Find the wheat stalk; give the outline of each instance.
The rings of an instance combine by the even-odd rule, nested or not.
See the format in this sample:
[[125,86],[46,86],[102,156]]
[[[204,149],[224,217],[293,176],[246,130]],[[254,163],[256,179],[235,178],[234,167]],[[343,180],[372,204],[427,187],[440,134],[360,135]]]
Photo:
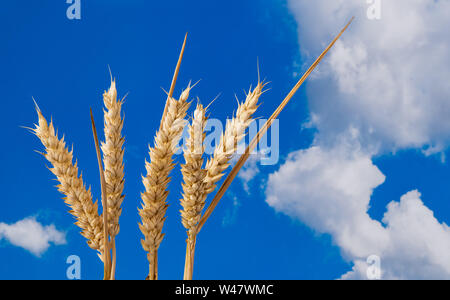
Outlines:
[[123,119],[121,116],[121,108],[124,100],[118,100],[115,80],[112,80],[109,90],[104,92],[103,99],[105,107],[104,112],[104,127],[105,141],[101,146],[103,154],[104,169],[107,196],[108,210],[108,230],[111,240],[111,246],[113,251],[112,256],[112,265],[111,276],[114,277],[116,264],[115,237],[120,232],[119,218],[122,211],[121,207],[124,197],[123,193],[124,185],[124,169],[123,160],[124,152],[123,148],[124,142],[124,138],[121,133],[123,126]]
[[57,187],[60,192],[65,195],[64,200],[67,205],[72,209],[69,211],[77,220],[75,224],[82,229],[81,233],[88,241],[88,246],[99,252],[99,256],[103,261],[104,247],[103,222],[98,213],[98,205],[92,201],[92,196],[90,188],[87,191],[83,182],[82,175],[78,176],[78,170],[77,163],[73,164],[73,150],[69,151],[65,143],[63,136],[60,140],[54,130],[53,122],[48,123],[37,106],[38,122],[32,130],[44,145],[46,153],[42,153],[52,166],[50,170],[56,177],[59,183]]
[[166,201],[168,195],[167,186],[170,180],[169,175],[170,171],[174,168],[173,156],[177,149],[178,144],[185,125],[185,116],[190,104],[188,99],[191,86],[189,85],[182,93],[178,101],[170,96],[167,102],[167,111],[163,121],[161,129],[156,134],[154,143],[154,147],[149,149],[150,162],[146,161],[145,165],[147,174],[142,180],[145,188],[145,192],[141,193],[142,202],[142,208],[138,210],[142,221],[139,226],[144,238],[141,242],[144,250],[148,252],[147,256],[149,261],[149,279],[153,280],[157,280],[157,251],[164,235],[162,229],[165,219],[165,215],[168,205]]
[[102,219],[103,217],[103,229],[104,245],[105,245],[103,254],[104,270],[104,280],[108,280],[111,279],[110,239],[109,231],[108,208],[108,196],[106,188],[106,183],[102,161],[100,147],[96,128],[94,119],[92,109],[90,111],[91,122],[94,141],[96,151],[99,170],[99,174],[101,187],[101,195],[103,210]]
[[182,223],[188,232],[187,246],[186,251],[185,270],[184,279],[192,279],[193,265],[193,254],[192,252],[195,248],[196,232],[196,228],[201,217],[201,213],[204,207],[206,198],[206,184],[204,180],[206,176],[206,170],[202,168],[203,166],[204,140],[205,136],[204,131],[207,119],[206,114],[206,110],[201,104],[197,104],[197,107],[193,115],[192,122],[188,129],[189,136],[184,149],[184,154],[185,163],[181,167],[184,183],[182,184],[183,192],[183,196],[180,201],[183,208],[181,211]]

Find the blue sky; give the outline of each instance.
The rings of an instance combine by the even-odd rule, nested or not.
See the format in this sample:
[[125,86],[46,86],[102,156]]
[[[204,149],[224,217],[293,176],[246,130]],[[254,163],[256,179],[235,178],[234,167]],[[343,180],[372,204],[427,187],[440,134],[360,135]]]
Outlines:
[[[43,225],[54,224],[55,228],[66,233],[66,244],[52,245],[40,257],[13,245],[0,235],[0,279],[66,279],[67,256],[75,254],[81,258],[83,279],[98,279],[102,277],[102,266],[96,254],[86,244],[54,185],[53,175],[46,169],[46,160],[33,150],[43,150],[39,140],[19,126],[31,126],[37,119],[32,100],[34,96],[46,118],[52,116],[56,126],[73,148],[85,182],[91,185],[95,199],[100,197],[97,163],[90,125],[89,108],[93,108],[97,124],[102,124],[102,92],[109,87],[108,64],[116,78],[119,97],[129,93],[123,108],[125,115],[125,198],[117,243],[117,279],[144,279],[148,271],[146,256],[140,244],[141,234],[137,225],[144,161],[148,156],[147,145],[152,142],[164,107],[165,95],[161,88],[168,89],[184,34],[190,32],[175,95],[190,81],[202,80],[190,94],[208,104],[219,92],[221,97],[211,106],[211,116],[225,121],[236,108],[234,93],[243,98],[243,90],[257,82],[256,60],[260,61],[262,77],[270,81],[270,89],[262,98],[263,103],[256,113],[258,117],[268,117],[297,80],[295,74],[303,72],[325,43],[332,38],[352,15],[353,6],[347,14],[326,16],[324,0],[308,11],[324,22],[317,28],[299,13],[295,1],[137,1],[82,1],[81,20],[66,19],[66,1],[40,1],[5,1],[0,12],[0,27],[4,43],[0,50],[0,81],[3,103],[3,145],[0,149],[2,170],[0,179],[3,189],[0,211],[0,224],[13,224],[28,217],[34,217]],[[194,275],[195,279],[336,279],[364,260],[365,251],[353,251],[342,239],[339,230],[330,230],[316,210],[302,210],[303,204],[286,193],[287,204],[282,202],[276,186],[278,176],[284,176],[290,162],[302,162],[316,146],[326,155],[338,148],[329,136],[339,136],[331,128],[357,127],[357,148],[362,150],[354,155],[368,160],[369,194],[368,214],[371,223],[380,223],[390,202],[413,190],[420,190],[422,203],[432,211],[439,223],[450,223],[450,169],[448,160],[441,160],[447,153],[448,137],[445,130],[431,129],[416,139],[397,135],[389,136],[377,122],[363,113],[372,109],[348,109],[341,99],[347,95],[337,86],[344,83],[333,79],[340,69],[330,67],[345,49],[342,45],[313,79],[314,84],[305,84],[280,116],[280,162],[273,166],[259,166],[257,174],[249,183],[249,192],[245,191],[241,180],[237,178],[198,237]],[[159,251],[159,278],[164,279],[181,279],[184,266],[185,232],[179,218],[180,172],[177,167],[172,174],[167,220],[164,229],[166,234]],[[316,122],[314,116],[326,116],[332,106],[339,117],[337,123]],[[365,23],[357,19],[350,31],[347,43],[355,40]],[[373,251],[391,263],[396,257],[387,246]],[[320,100],[328,91],[336,95],[336,104]],[[386,272],[400,278],[405,274],[415,274],[413,270],[403,273],[394,268]],[[428,156],[423,153],[429,144],[440,148]],[[368,126],[345,116],[367,117]],[[432,276],[446,277],[450,272],[446,266],[438,272]],[[336,209],[326,202],[318,202],[324,211]],[[316,199],[316,191],[309,191],[300,196]],[[364,128],[372,126],[377,134],[365,135]],[[297,160],[288,158],[302,148]],[[355,93],[344,99],[359,98]],[[383,229],[395,227],[393,221]],[[441,116],[432,115],[438,124]],[[312,34],[302,34],[310,27]],[[386,114],[381,105],[379,115]],[[345,227],[338,218],[337,226]],[[350,125],[340,120],[352,120]],[[425,96],[430,88],[424,86]]]

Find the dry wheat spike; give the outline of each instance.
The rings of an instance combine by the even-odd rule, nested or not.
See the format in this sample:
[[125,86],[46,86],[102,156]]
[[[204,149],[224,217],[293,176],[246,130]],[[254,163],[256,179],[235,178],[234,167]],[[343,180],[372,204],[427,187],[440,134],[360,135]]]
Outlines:
[[219,144],[216,147],[214,151],[213,156],[206,164],[207,174],[205,178],[207,195],[216,189],[216,184],[224,174],[225,169],[229,167],[230,163],[229,162],[236,151],[238,144],[245,135],[245,131],[252,121],[253,121],[252,116],[258,107],[258,101],[263,92],[264,83],[258,82],[257,86],[251,92],[251,88],[249,91],[244,102],[239,104],[235,117],[227,121],[225,130],[221,137]]
[[184,227],[188,230],[188,235],[192,236],[196,234],[196,227],[199,221],[205,204],[206,194],[205,190],[206,186],[204,180],[206,176],[206,171],[203,167],[203,160],[204,146],[203,144],[205,136],[204,132],[207,120],[205,108],[201,104],[197,104],[196,110],[194,112],[191,125],[189,125],[188,130],[189,137],[187,138],[184,153],[185,164],[181,164],[181,170],[183,177],[184,183],[182,183],[183,193],[182,198],[180,201],[183,208],[181,211],[182,223]]
[[82,229],[81,233],[87,240],[88,246],[99,252],[99,258],[103,257],[104,242],[103,237],[103,223],[101,218],[98,213],[98,205],[92,201],[92,195],[89,187],[87,191],[83,182],[82,175],[78,176],[78,170],[77,163],[73,164],[73,150],[69,151],[65,144],[64,137],[59,140],[52,121],[49,124],[42,114],[38,107],[36,107],[39,121],[32,130],[41,141],[45,148],[46,153],[42,153],[47,160],[52,164],[50,171],[56,176],[59,183],[57,187],[60,192],[65,195],[64,200],[67,205],[72,209],[69,211],[77,220],[75,224]]
[[[230,160],[235,153],[237,149],[238,144],[245,135],[245,131],[253,120],[252,117],[258,107],[258,101],[263,92],[265,84],[258,81],[257,86],[252,90],[251,88],[246,96],[246,100],[242,103],[238,103],[238,108],[235,117],[227,121],[225,130],[222,135],[219,143],[214,150],[212,158],[208,161],[204,171],[201,167],[203,163],[202,155],[203,153],[203,132],[206,121],[203,116],[205,112],[194,114],[193,123],[190,128],[190,137],[184,152],[186,164],[182,166],[182,170],[184,181],[183,188],[184,194],[181,203],[184,209],[181,211],[183,224],[188,231],[188,237],[186,247],[186,253],[184,275],[185,280],[192,280],[196,240],[197,234],[199,230],[199,224],[201,219],[206,197],[210,193],[214,191],[216,184],[224,174],[225,169],[230,165]],[[199,153],[192,154],[192,143],[199,143],[196,136],[202,137],[201,146]],[[196,123],[202,124],[203,128],[193,128]],[[198,180],[203,176],[203,182]]]
[[195,247],[197,228],[204,207],[207,194],[206,191],[206,184],[204,180],[207,172],[203,167],[204,140],[205,136],[204,132],[207,120],[206,114],[206,110],[199,102],[193,115],[192,122],[188,129],[188,138],[183,152],[185,163],[181,167],[184,183],[182,183],[183,192],[181,201],[182,211],[180,209],[183,226],[186,228],[188,236],[187,240],[184,279],[192,279],[193,267],[193,250]]
[[117,93],[115,80],[112,80],[109,90],[104,92],[103,99],[105,107],[104,112],[104,127],[105,141],[101,146],[103,154],[103,160],[105,168],[105,174],[106,188],[108,200],[108,218],[109,228],[108,232],[112,240],[118,234],[120,229],[119,222],[119,218],[122,211],[121,207],[124,197],[123,193],[124,185],[124,169],[123,160],[124,152],[123,148],[124,142],[124,138],[121,133],[124,121],[121,115],[121,108],[124,100],[117,100]]
[[141,193],[142,202],[142,208],[138,210],[141,217],[140,229],[145,238],[141,241],[144,250],[148,252],[147,256],[149,261],[149,279],[153,280],[157,279],[157,251],[164,235],[162,229],[165,219],[165,215],[168,205],[166,201],[168,195],[167,186],[170,180],[169,175],[170,171],[174,168],[173,156],[176,151],[180,139],[186,122],[185,119],[186,113],[190,105],[188,101],[189,93],[191,88],[190,84],[182,93],[179,100],[169,97],[167,103],[167,111],[162,123],[161,129],[157,132],[154,142],[154,147],[149,149],[150,162],[146,161],[145,165],[147,174],[142,180],[145,188],[145,192]]

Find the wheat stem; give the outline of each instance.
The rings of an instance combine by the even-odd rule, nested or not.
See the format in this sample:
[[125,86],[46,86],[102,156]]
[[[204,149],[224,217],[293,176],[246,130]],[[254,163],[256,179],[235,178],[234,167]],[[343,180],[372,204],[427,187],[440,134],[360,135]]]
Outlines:
[[108,221],[108,200],[106,188],[106,184],[102,162],[99,143],[95,124],[93,116],[92,109],[91,108],[90,112],[92,127],[93,134],[97,156],[98,163],[100,176],[103,213],[103,235],[105,248],[104,255],[104,279],[109,280],[111,276],[111,269],[110,250],[109,246]]
[[189,268],[190,256],[190,252],[189,239],[186,239],[186,246],[185,263],[184,272],[183,276],[183,280],[187,280],[187,274],[189,273],[188,268]]
[[193,278],[194,261],[195,255],[196,242],[197,234],[190,235],[187,241],[187,253],[188,253],[185,264],[187,264],[186,270],[185,271],[184,280],[192,280]]
[[111,269],[110,280],[115,280],[116,262],[116,247],[115,238],[111,238],[112,256],[112,264]]

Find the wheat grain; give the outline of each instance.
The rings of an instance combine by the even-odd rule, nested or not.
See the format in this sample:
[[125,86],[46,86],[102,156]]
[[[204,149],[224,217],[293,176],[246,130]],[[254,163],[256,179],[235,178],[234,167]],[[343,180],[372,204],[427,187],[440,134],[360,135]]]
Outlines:
[[88,245],[93,249],[99,251],[99,257],[102,258],[104,246],[103,235],[103,223],[98,213],[98,205],[92,201],[92,196],[90,188],[87,191],[83,182],[82,175],[78,176],[78,170],[77,163],[73,164],[73,150],[69,151],[65,145],[64,136],[60,140],[55,132],[54,126],[52,120],[49,124],[40,111],[37,107],[39,123],[35,125],[33,131],[45,147],[46,153],[43,153],[44,157],[52,164],[52,168],[48,168],[56,176],[59,183],[57,187],[60,192],[65,195],[64,200],[67,205],[72,209],[69,211],[77,220],[75,224],[82,229],[81,233],[88,241]]
[[108,200],[108,213],[109,233],[113,241],[120,229],[119,222],[119,218],[122,211],[121,207],[124,197],[123,193],[124,185],[124,169],[123,160],[124,152],[123,147],[124,143],[124,139],[121,134],[123,126],[123,120],[121,116],[121,108],[124,100],[117,100],[116,82],[112,80],[109,90],[104,92],[103,97],[104,104],[106,108],[104,111],[104,127],[105,141],[101,146],[103,154],[103,160],[105,168],[105,174],[106,188]]
[[147,174],[143,179],[143,183],[145,188],[145,192],[141,193],[142,202],[142,208],[138,210],[141,217],[140,229],[145,238],[141,241],[144,250],[148,252],[149,268],[149,279],[157,279],[157,251],[164,236],[162,229],[165,219],[165,215],[168,205],[166,201],[168,195],[167,186],[170,180],[169,175],[170,171],[174,168],[173,156],[177,149],[178,144],[186,122],[184,119],[190,104],[188,99],[191,86],[189,85],[182,93],[178,101],[170,96],[167,102],[167,111],[163,121],[161,129],[157,133],[154,142],[154,147],[149,149],[150,162],[146,161],[145,165]]
[[258,106],[258,100],[263,92],[262,90],[265,85],[264,83],[259,82],[253,90],[248,93],[244,102],[239,104],[235,117],[230,120],[227,120],[225,131],[222,135],[219,143],[214,150],[213,157],[206,163],[207,174],[205,178],[207,194],[213,192],[216,187],[216,184],[224,174],[225,169],[229,167],[230,163],[229,162],[235,152],[236,152],[238,143],[240,142],[245,135],[245,130],[253,120],[252,117]]

